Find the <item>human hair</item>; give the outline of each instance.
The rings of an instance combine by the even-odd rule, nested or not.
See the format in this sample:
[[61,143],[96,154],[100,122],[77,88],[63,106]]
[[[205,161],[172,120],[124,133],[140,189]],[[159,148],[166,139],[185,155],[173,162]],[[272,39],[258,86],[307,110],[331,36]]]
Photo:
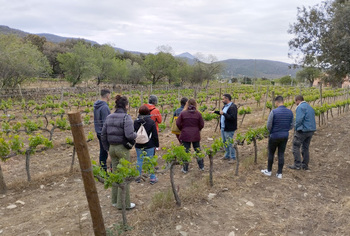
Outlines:
[[142,115],[149,115],[150,114],[150,110],[149,109],[146,105],[142,105],[139,109],[139,114]]
[[111,93],[110,90],[106,89],[102,89],[100,93],[100,94],[102,98],[108,97],[106,96]]
[[299,95],[295,96],[295,101],[304,101],[304,99],[302,95]]
[[181,106],[185,106],[188,100],[188,98],[184,97],[183,97],[180,102]]
[[121,108],[125,110],[126,110],[127,105],[129,104],[128,100],[126,96],[116,95],[115,100],[115,105],[116,103],[115,107],[116,109]]
[[273,100],[276,102],[283,103],[284,100],[282,96],[278,95],[280,96],[278,96]]
[[158,99],[156,95],[150,95],[149,100],[149,104],[157,105],[158,103]]
[[[184,110],[188,110],[189,108],[190,107],[195,109],[196,111],[197,109],[197,104],[195,100],[195,99],[192,98],[188,100],[184,108]],[[194,109],[189,109],[192,110]]]
[[229,99],[230,102],[232,98],[230,94],[223,94],[223,96]]

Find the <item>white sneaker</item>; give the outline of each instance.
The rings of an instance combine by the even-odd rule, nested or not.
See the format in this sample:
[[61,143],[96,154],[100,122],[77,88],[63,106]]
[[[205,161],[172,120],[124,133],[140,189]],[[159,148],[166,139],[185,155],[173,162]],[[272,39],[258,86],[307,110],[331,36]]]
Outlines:
[[271,176],[271,172],[270,172],[266,169],[262,170],[261,169],[261,173],[262,173],[267,176]]
[[130,208],[128,209],[132,209],[135,208],[136,204],[134,203],[130,203]]
[[181,171],[185,174],[188,172],[183,169],[185,168],[182,168]]
[[282,179],[282,174],[278,174],[277,172],[276,176],[277,178]]

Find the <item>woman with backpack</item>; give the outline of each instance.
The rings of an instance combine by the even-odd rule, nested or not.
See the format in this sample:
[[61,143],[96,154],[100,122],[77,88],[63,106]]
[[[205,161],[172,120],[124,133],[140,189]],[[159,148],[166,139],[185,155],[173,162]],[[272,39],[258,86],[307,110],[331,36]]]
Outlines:
[[[143,157],[146,156],[152,158],[155,154],[155,148],[159,147],[159,143],[158,134],[155,122],[151,119],[150,112],[149,108],[145,105],[144,105],[139,108],[139,114],[138,118],[134,122],[134,130],[138,133],[138,137],[137,137],[135,146],[137,155],[137,167],[141,176],[135,180],[139,183],[141,182],[141,178],[143,161]],[[150,174],[150,184],[154,184],[158,182],[158,180],[155,174]]]
[[[196,152],[200,152],[200,142],[201,138],[200,133],[204,126],[204,121],[201,114],[197,109],[197,104],[195,99],[189,99],[186,104],[183,110],[176,121],[176,124],[181,132],[179,139],[180,139],[182,144],[185,148],[186,152],[190,152],[191,144]],[[200,170],[204,171],[204,160],[198,157],[197,162]],[[183,165],[182,172],[187,174],[188,170],[188,163]]]
[[[120,159],[124,158],[130,162],[130,149],[132,148],[134,141],[137,136],[134,131],[134,127],[133,122],[131,116],[127,114],[128,99],[124,96],[117,95],[115,101],[116,107],[115,105],[116,110],[113,114],[108,115],[103,126],[101,136],[102,143],[105,150],[109,152],[109,156],[107,162],[108,163],[112,160],[112,168],[115,172],[119,163]],[[122,209],[122,190],[112,185],[112,205],[117,207],[118,209]],[[135,207],[135,203],[130,203],[129,184],[126,184],[126,196],[125,201],[127,209],[131,209]]]

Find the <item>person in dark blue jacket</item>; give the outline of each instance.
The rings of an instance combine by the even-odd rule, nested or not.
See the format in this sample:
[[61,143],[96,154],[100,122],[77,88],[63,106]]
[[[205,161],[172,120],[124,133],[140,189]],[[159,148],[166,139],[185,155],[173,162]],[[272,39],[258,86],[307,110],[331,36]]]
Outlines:
[[93,109],[94,115],[94,125],[96,134],[99,141],[100,148],[99,161],[101,167],[107,172],[107,167],[106,163],[108,155],[108,153],[103,147],[101,139],[101,134],[104,122],[105,122],[106,118],[110,113],[110,108],[109,110],[108,102],[110,99],[111,94],[110,90],[106,89],[102,89],[101,92],[101,99],[96,101],[94,104],[94,111]]
[[271,175],[272,168],[275,152],[278,147],[278,170],[276,176],[281,179],[282,177],[282,172],[284,164],[284,155],[288,139],[289,134],[289,130],[293,129],[293,115],[292,111],[284,106],[283,96],[277,96],[275,99],[275,103],[276,109],[272,110],[268,118],[267,124],[267,128],[270,132],[268,144],[268,160],[267,169],[261,170],[262,173],[268,176],[272,176]]
[[[309,146],[313,135],[316,130],[316,126],[315,115],[314,109],[306,102],[304,100],[303,96],[297,95],[295,98],[295,102],[297,106],[296,111],[295,129],[295,133],[293,141],[293,146],[294,164],[288,167],[291,169],[298,170],[302,169],[309,170]],[[303,161],[301,161],[300,147],[302,150]]]

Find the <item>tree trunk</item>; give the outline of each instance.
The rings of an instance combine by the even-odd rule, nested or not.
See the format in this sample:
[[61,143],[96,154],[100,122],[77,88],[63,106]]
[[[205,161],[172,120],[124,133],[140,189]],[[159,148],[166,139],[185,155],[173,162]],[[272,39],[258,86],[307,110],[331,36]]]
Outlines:
[[211,187],[213,187],[213,156],[211,152],[208,156],[209,156],[210,165],[209,168],[209,182]]
[[239,155],[238,146],[236,142],[235,142],[233,147],[234,147],[236,155],[236,166],[235,175],[238,176],[239,164]]
[[7,191],[7,187],[5,182],[4,179],[2,169],[0,164],[0,194],[5,194]]
[[175,162],[172,162],[170,168],[170,178],[172,189],[176,203],[176,205],[180,207],[181,205],[181,201],[178,195],[174,181],[174,171],[173,169],[175,164],[173,163]]
[[30,148],[28,151],[27,149],[25,153],[26,157],[26,165],[27,179],[29,183],[31,181],[30,168],[30,150],[31,152]]
[[257,151],[258,153],[257,147],[257,143],[256,138],[253,138],[254,147],[255,155],[254,163],[257,164]]

